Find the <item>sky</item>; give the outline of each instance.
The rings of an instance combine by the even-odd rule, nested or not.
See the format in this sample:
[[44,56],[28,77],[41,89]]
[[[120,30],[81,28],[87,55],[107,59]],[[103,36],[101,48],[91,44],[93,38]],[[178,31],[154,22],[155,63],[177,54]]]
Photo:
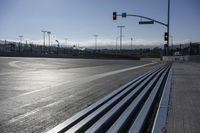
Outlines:
[[[51,39],[54,44],[56,39],[63,43],[68,43],[66,45],[78,44],[81,46],[90,46],[94,45],[94,35],[98,35],[97,39],[98,45],[115,45],[116,39],[119,35],[119,30],[118,25],[122,25],[126,27],[123,30],[123,44],[130,44],[132,37],[134,45],[145,45],[164,44],[164,32],[166,32],[166,27],[160,24],[146,25],[139,25],[138,22],[142,19],[134,17],[129,17],[125,18],[119,17],[114,22],[112,19],[112,12],[116,11],[119,14],[123,12],[130,14],[134,14],[141,15],[155,19],[162,22],[167,23],[167,0],[0,0],[0,40],[5,40],[3,39],[19,41],[19,35],[23,35],[23,41],[27,40],[30,42],[38,43],[42,44],[43,35],[41,31],[44,30],[51,31]],[[170,33],[173,38],[174,43],[200,42],[200,0],[171,0]],[[67,42],[66,42],[65,38],[67,38]]]

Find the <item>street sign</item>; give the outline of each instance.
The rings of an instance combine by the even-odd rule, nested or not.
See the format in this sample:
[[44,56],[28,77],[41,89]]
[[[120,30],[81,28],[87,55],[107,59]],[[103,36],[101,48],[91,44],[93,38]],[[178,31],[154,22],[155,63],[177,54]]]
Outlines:
[[154,24],[154,21],[139,21],[139,24]]

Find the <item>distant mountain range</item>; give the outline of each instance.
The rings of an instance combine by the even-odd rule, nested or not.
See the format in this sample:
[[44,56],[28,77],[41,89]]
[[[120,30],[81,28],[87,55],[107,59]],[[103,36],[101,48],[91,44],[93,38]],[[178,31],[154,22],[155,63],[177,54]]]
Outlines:
[[[146,45],[142,44],[138,44],[136,45],[132,45],[132,49],[152,49],[157,47],[158,48],[163,48],[163,44],[156,44]],[[105,45],[100,44],[102,45],[98,45],[97,48],[98,49],[116,49],[116,45],[109,45],[109,44],[107,45],[103,44]],[[94,46],[81,45],[80,47],[75,47],[77,48],[83,48],[94,49]],[[123,44],[122,49],[131,49],[131,45]],[[0,44],[5,44],[5,40],[0,40]],[[60,45],[63,47],[66,47],[66,45],[61,43]],[[71,47],[74,48],[74,46],[71,45],[71,46],[68,45],[68,47]],[[119,49],[119,45],[118,43],[117,49]],[[55,44],[53,45],[51,46],[58,46]],[[13,42],[11,41],[6,41],[9,42]],[[176,45],[178,44],[174,44],[174,46]],[[184,43],[187,44],[189,43]],[[178,45],[180,45],[179,43]],[[199,45],[199,42],[198,43]]]

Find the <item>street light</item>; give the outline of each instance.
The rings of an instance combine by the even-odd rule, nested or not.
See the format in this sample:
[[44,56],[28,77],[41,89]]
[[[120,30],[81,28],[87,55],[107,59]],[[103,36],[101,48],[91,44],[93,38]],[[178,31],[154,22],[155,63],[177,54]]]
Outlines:
[[47,31],[48,36],[49,40],[49,48],[50,46],[50,36],[51,32],[49,31]]
[[43,44],[45,47],[45,33],[48,31],[41,31],[43,34]]
[[125,26],[118,26],[116,27],[120,29],[120,50],[122,50],[122,28],[125,28]]
[[22,44],[23,35],[19,35],[20,44],[21,42]]
[[116,49],[117,51],[117,47],[118,43],[117,45],[118,39],[120,37],[116,37]]
[[23,35],[19,35],[20,42],[19,43],[19,52],[21,52],[21,47]]
[[131,38],[131,50],[133,50],[133,46],[132,41],[133,43],[133,38]]
[[50,46],[51,46],[50,37],[51,32],[49,31],[47,31],[48,36],[49,40],[49,55],[51,53],[51,49]]
[[97,39],[98,35],[94,35],[95,39],[95,50],[97,50]]
[[64,38],[66,46],[67,46],[67,44],[68,38]]
[[[117,36],[116,39],[116,50],[118,50],[118,40],[120,37],[121,36]],[[124,37],[123,35],[122,37]]]

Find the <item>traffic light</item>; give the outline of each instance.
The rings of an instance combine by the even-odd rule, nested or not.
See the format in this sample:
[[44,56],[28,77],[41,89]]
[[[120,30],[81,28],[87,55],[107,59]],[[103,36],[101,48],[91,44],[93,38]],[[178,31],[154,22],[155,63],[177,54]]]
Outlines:
[[113,20],[116,20],[117,18],[117,12],[113,12]]
[[168,32],[165,32],[164,35],[164,40],[167,41],[169,36]]
[[124,18],[128,15],[126,13],[122,13],[122,17]]

